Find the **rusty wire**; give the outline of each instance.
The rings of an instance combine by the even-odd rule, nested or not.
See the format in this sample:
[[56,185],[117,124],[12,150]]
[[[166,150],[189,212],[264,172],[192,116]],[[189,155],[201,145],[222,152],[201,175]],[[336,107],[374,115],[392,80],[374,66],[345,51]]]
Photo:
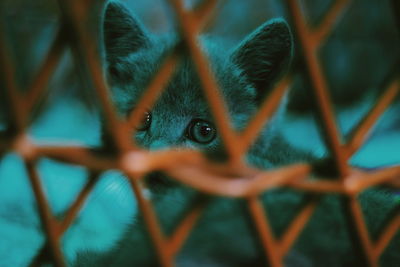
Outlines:
[[[333,157],[338,174],[338,180],[308,179],[312,167],[303,163],[269,171],[256,170],[246,165],[242,157],[277,107],[285,91],[291,83],[290,75],[283,78],[245,129],[240,133],[232,129],[226,109],[213,73],[209,69],[207,56],[202,53],[196,38],[211,17],[216,5],[217,0],[205,0],[193,10],[185,10],[181,0],[171,0],[170,4],[176,13],[181,32],[181,42],[165,60],[149,85],[138,106],[125,122],[117,116],[110,100],[109,92],[95,48],[94,41],[88,38],[80,21],[90,9],[89,1],[59,1],[62,14],[59,30],[47,55],[28,90],[24,93],[17,88],[14,63],[10,60],[4,31],[0,27],[0,64],[4,77],[11,124],[6,134],[0,136],[0,152],[13,150],[20,154],[24,160],[37,203],[47,241],[30,265],[34,266],[44,261],[52,261],[57,267],[66,265],[60,246],[61,237],[73,222],[96,183],[101,172],[110,169],[120,169],[125,173],[130,182],[162,266],[173,266],[175,257],[206,207],[206,202],[199,202],[178,225],[171,237],[163,233],[151,201],[144,193],[145,184],[141,181],[145,174],[155,169],[164,171],[178,181],[207,194],[242,198],[246,200],[249,212],[264,249],[266,259],[273,266],[282,266],[283,259],[309,220],[319,202],[318,198],[310,197],[279,240],[273,235],[267,214],[259,198],[260,194],[277,187],[286,186],[310,193],[340,193],[343,197],[343,209],[351,220],[349,224],[356,236],[357,246],[369,266],[378,266],[378,260],[388,244],[400,228],[400,215],[394,216],[386,225],[377,241],[372,240],[366,226],[357,197],[363,191],[373,186],[385,184],[398,188],[400,183],[400,165],[367,172],[354,169],[348,164],[348,160],[363,144],[376,121],[399,93],[400,85],[398,74],[389,82],[387,88],[375,106],[352,131],[350,141],[343,143],[333,112],[327,84],[317,56],[318,49],[329,35],[339,15],[343,13],[350,1],[338,0],[331,7],[320,24],[313,29],[307,24],[297,0],[288,0],[287,4],[312,86],[326,142]],[[225,164],[217,164],[209,161],[198,152],[185,150],[152,152],[139,149],[130,138],[127,128],[140,122],[141,108],[151,106],[162,91],[181,59],[179,46],[186,46],[195,65],[217,126],[228,152],[230,161]],[[86,146],[49,146],[35,144],[26,133],[30,121],[29,115],[41,98],[62,52],[68,45],[73,49],[77,63],[84,65],[93,84],[106,120],[106,126],[116,147],[116,154],[103,155]],[[61,161],[84,166],[91,171],[90,179],[62,219],[58,219],[51,213],[35,164],[40,157],[48,157]]]

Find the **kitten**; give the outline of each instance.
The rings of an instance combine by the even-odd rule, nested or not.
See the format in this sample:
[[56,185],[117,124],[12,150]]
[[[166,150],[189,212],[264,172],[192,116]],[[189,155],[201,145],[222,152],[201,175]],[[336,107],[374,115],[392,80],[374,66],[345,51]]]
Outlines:
[[[228,52],[211,38],[202,36],[201,42],[211,62],[211,66],[222,91],[232,123],[237,130],[243,129],[262,101],[269,93],[275,82],[287,68],[292,56],[292,36],[286,23],[281,18],[267,22],[250,35],[233,51]],[[112,87],[114,104],[120,113],[126,115],[132,110],[166,55],[178,41],[176,35],[156,36],[150,35],[129,13],[127,9],[117,2],[110,2],[106,8],[104,20],[104,40],[106,56],[108,80]],[[185,57],[174,76],[163,93],[147,116],[148,124],[144,127],[140,126],[135,138],[140,145],[151,150],[175,146],[192,148],[215,152],[222,150],[222,144],[215,127],[197,75],[190,59]],[[261,166],[265,167],[285,163],[281,160],[290,161],[286,155],[267,155],[270,146],[276,143],[285,147],[283,140],[275,134],[275,124],[271,122],[269,128],[263,131],[249,154],[262,159]],[[207,136],[201,136],[199,131],[205,127],[210,129]],[[290,148],[290,154],[296,151]]]
[[[210,38],[201,37],[200,42],[211,63],[210,67],[215,74],[226,102],[233,125],[238,130],[243,129],[262,101],[266,97],[276,81],[287,68],[292,56],[292,37],[287,24],[281,19],[274,19],[262,25],[247,37],[232,51],[226,51]],[[181,63],[165,90],[152,109],[145,114],[145,120],[134,137],[141,146],[151,150],[172,147],[187,147],[201,150],[208,154],[224,155],[224,150],[191,60],[187,56]],[[115,104],[121,114],[126,115],[132,110],[165,56],[178,41],[175,35],[151,36],[121,3],[111,2],[106,5],[104,21],[104,34],[108,79],[111,85]],[[265,266],[258,241],[252,232],[241,200],[216,198],[203,216],[177,257],[178,266]],[[289,266],[363,266],[353,251],[341,206],[341,198],[333,195],[323,197],[314,215],[285,259],[285,264]],[[77,266],[148,266],[156,263],[144,226],[140,219],[132,225],[122,241],[108,253],[101,255],[93,253],[82,253],[77,262]],[[283,104],[272,121],[262,132],[246,156],[249,163],[259,168],[267,168],[290,164],[294,162],[315,160],[308,153],[299,151],[287,144],[279,134],[279,118],[284,108]],[[155,207],[166,232],[171,232],[175,224],[194,198],[194,191],[178,185],[168,187],[164,182],[169,179],[160,173],[148,176],[152,186]],[[278,236],[283,232],[300,207],[305,194],[290,189],[276,189],[262,195],[262,199],[267,208],[274,232]],[[396,204],[394,197],[387,192],[370,190],[359,197],[371,232],[375,234],[384,217]],[[400,253],[391,247],[384,257],[384,266],[393,266],[400,261]]]

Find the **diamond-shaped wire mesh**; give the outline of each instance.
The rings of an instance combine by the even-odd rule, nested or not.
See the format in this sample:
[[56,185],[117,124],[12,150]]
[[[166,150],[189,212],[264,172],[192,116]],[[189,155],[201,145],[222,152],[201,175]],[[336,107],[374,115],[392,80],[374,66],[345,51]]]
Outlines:
[[[278,187],[290,187],[312,195],[316,193],[323,195],[335,193],[343,196],[343,211],[349,220],[349,227],[354,234],[357,246],[355,248],[369,265],[377,267],[380,256],[400,228],[400,215],[396,214],[388,219],[377,240],[372,240],[366,225],[357,196],[371,187],[384,184],[399,189],[400,165],[372,171],[363,171],[352,168],[348,163],[349,158],[362,146],[374,124],[400,91],[400,81],[397,73],[389,83],[374,107],[354,129],[348,142],[342,144],[329,97],[328,87],[316,52],[329,35],[338,17],[350,3],[346,0],[336,0],[317,27],[311,29],[308,25],[297,0],[288,0],[287,5],[292,21],[293,29],[297,37],[316,104],[321,128],[332,157],[338,180],[310,179],[311,166],[304,164],[296,164],[269,171],[256,170],[246,165],[243,156],[276,109],[285,92],[291,83],[291,74],[286,75],[276,86],[243,132],[234,132],[214,75],[210,70],[207,56],[203,54],[196,40],[202,28],[210,18],[217,1],[205,0],[193,10],[186,10],[181,0],[170,0],[170,5],[176,14],[182,41],[193,61],[221,137],[227,149],[229,160],[222,165],[211,161],[198,152],[186,150],[171,150],[152,152],[140,149],[131,138],[132,134],[127,128],[140,122],[143,108],[153,105],[182,58],[181,46],[176,46],[165,59],[137,106],[125,121],[119,118],[112,104],[107,84],[104,79],[95,43],[85,33],[86,29],[81,23],[91,9],[92,1],[60,1],[59,6],[62,14],[59,29],[38,73],[30,87],[24,91],[19,90],[16,81],[16,70],[9,56],[5,32],[0,28],[0,62],[3,75],[9,126],[0,136],[0,152],[15,151],[22,157],[37,202],[46,239],[46,243],[33,260],[32,267],[48,260],[58,266],[66,265],[60,245],[61,238],[74,221],[102,172],[109,169],[120,169],[128,177],[161,265],[174,266],[174,259],[206,207],[204,201],[196,205],[187,214],[170,236],[166,236],[161,229],[151,200],[146,197],[143,176],[154,170],[162,170],[174,179],[203,193],[244,199],[262,245],[267,261],[273,266],[282,266],[284,257],[303,230],[318,204],[318,198],[309,198],[279,239],[274,236],[270,223],[259,196],[266,191]],[[26,133],[30,123],[29,116],[45,93],[45,88],[66,46],[71,48],[78,63],[84,66],[96,92],[104,117],[106,128],[115,147],[113,152],[100,153],[95,149],[83,146],[43,145],[34,143]],[[44,156],[61,161],[84,166],[90,170],[89,181],[61,220],[51,213],[36,166],[37,161]]]

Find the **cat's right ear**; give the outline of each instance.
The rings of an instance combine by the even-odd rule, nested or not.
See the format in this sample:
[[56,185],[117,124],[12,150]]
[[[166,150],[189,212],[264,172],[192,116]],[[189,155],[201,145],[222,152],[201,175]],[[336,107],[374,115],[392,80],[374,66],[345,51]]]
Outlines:
[[109,66],[111,66],[122,58],[141,49],[148,47],[150,43],[148,36],[138,21],[133,17],[129,11],[123,4],[116,1],[111,1],[106,4],[103,22],[103,34],[106,59]]
[[243,74],[249,82],[253,85],[256,90],[257,96],[257,101],[260,103],[270,91],[274,84],[287,69],[291,60],[293,47],[292,36],[288,24],[282,19],[274,19],[265,23],[259,27],[244,39],[241,43],[233,52],[231,56],[232,61],[241,69]]

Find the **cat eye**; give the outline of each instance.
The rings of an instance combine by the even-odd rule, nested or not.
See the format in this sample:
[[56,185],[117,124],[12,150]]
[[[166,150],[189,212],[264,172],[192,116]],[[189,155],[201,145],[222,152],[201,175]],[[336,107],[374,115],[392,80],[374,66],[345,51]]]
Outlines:
[[214,126],[210,123],[204,120],[198,119],[192,121],[189,126],[186,134],[188,138],[198,143],[205,144],[210,142],[214,139],[216,135],[216,131]]
[[144,131],[148,129],[149,129],[150,126],[152,121],[152,117],[151,112],[147,111],[145,111],[142,118],[141,122],[136,126],[136,130],[139,131]]

